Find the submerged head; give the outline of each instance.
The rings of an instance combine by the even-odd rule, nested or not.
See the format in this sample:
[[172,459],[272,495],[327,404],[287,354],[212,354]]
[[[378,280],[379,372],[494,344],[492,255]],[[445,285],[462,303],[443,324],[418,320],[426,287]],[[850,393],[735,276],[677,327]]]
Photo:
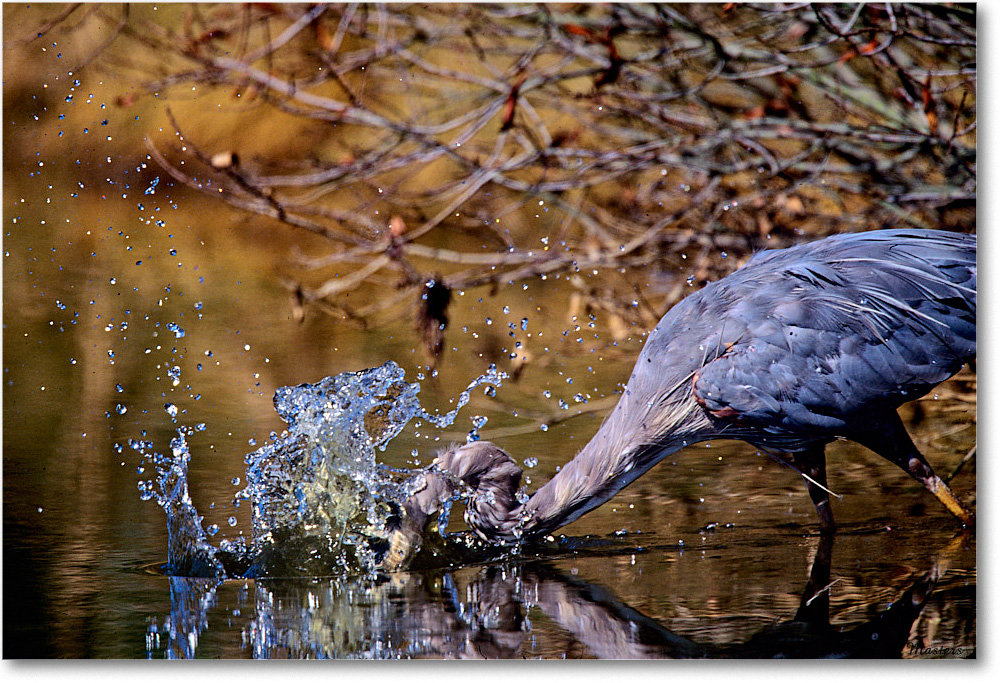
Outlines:
[[511,518],[511,512],[519,505],[517,497],[522,471],[507,453],[490,442],[480,441],[450,448],[440,453],[431,464],[417,475],[415,491],[402,503],[400,519],[389,537],[389,549],[381,566],[388,571],[403,570],[419,551],[427,528],[450,500],[463,500],[466,506],[465,520],[481,538],[493,539]]

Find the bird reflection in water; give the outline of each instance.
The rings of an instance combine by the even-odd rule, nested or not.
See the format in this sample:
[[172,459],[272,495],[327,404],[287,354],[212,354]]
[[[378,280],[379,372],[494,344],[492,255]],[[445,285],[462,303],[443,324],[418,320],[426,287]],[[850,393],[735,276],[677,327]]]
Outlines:
[[[466,581],[449,572],[400,572],[383,577],[276,580],[262,579],[247,583],[240,610],[247,615],[242,629],[244,648],[239,654],[262,658],[502,658],[575,656],[617,659],[682,658],[827,658],[862,657],[895,658],[914,655],[913,626],[966,539],[959,535],[928,560],[922,572],[890,588],[894,600],[885,607],[884,591],[868,591],[867,602],[859,597],[837,611],[852,618],[850,627],[830,624],[830,587],[833,535],[820,535],[808,580],[794,615],[759,629],[746,638],[730,625],[737,617],[714,618],[711,611],[689,615],[683,635],[632,607],[603,586],[557,569],[558,560],[485,566]],[[198,655],[199,640],[233,618],[220,610],[214,622],[209,618],[220,582],[170,576],[172,612],[162,624],[152,623],[147,632],[149,655],[188,659]],[[956,649],[955,656],[975,657],[974,649]]]

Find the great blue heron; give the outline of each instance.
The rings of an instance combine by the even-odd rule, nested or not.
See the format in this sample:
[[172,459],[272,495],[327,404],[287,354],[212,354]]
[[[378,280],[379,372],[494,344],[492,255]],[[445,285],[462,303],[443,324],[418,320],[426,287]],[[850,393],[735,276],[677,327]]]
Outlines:
[[389,567],[410,556],[419,544],[424,524],[463,484],[474,492],[467,501],[466,520],[474,531],[485,539],[508,541],[544,535],[599,506],[667,456],[693,443],[714,439],[740,439],[780,458],[801,472],[825,533],[835,529],[826,481],[825,445],[838,437],[854,440],[902,468],[931,492],[965,525],[974,525],[974,515],[935,473],[910,439],[896,411],[901,404],[920,397],[976,358],[976,236],[928,230],[886,230],[835,236],[802,245],[755,254],[743,268],[689,296],[669,310],[649,336],[619,402],[590,442],[523,505],[516,498],[522,471],[503,450],[482,440],[443,452],[422,475],[424,487],[405,502],[403,523],[393,538]]

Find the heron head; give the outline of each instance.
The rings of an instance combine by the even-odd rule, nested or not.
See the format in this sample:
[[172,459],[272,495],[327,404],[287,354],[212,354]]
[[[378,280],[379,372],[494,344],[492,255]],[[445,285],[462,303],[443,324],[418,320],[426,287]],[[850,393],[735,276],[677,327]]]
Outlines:
[[503,523],[509,519],[509,512],[518,506],[517,497],[522,471],[507,453],[490,442],[480,441],[450,448],[440,453],[431,464],[417,475],[415,491],[401,504],[401,514],[389,537],[389,548],[381,566],[389,572],[404,569],[420,550],[427,527],[449,500],[464,496],[466,507],[465,520],[480,537],[491,540]]
[[456,474],[469,489],[466,504],[465,521],[482,539],[491,540],[497,537],[500,530],[511,518],[510,513],[520,505],[517,497],[521,482],[522,470],[506,452],[491,442],[478,441],[439,456],[441,466]]

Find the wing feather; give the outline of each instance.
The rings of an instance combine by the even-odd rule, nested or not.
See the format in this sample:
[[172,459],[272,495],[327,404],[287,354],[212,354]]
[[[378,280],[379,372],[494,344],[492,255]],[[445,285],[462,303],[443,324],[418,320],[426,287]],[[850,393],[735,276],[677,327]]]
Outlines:
[[755,257],[740,271],[718,283],[718,292],[707,287],[699,294],[740,296],[740,304],[723,307],[720,324],[743,331],[742,336],[697,371],[693,386],[696,401],[720,420],[785,437],[817,430],[830,436],[847,436],[851,424],[873,410],[885,411],[922,395],[976,357],[976,238],[934,231],[881,231],[843,236]]

